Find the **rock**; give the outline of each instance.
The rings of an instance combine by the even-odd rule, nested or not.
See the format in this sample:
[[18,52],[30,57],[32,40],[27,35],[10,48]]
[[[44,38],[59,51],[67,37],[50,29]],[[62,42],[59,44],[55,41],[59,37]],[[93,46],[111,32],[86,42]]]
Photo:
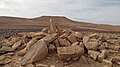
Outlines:
[[85,44],[84,44],[87,49],[92,50],[97,50],[99,46],[99,43],[97,42],[89,42]]
[[2,61],[6,59],[5,55],[0,55],[0,61]]
[[74,61],[78,61],[80,57],[79,56],[77,57],[72,57],[71,60]]
[[60,45],[60,44],[57,38],[54,42],[55,47],[59,47]]
[[114,56],[116,57],[112,57],[111,60],[113,63],[118,63],[116,64],[120,65],[120,56]]
[[49,53],[51,53],[55,51],[56,47],[54,45],[50,44],[49,43],[48,50],[49,48]]
[[73,46],[65,47],[58,47],[57,49],[58,57],[61,59],[65,59],[73,57],[82,56],[84,52],[84,49],[81,47],[77,45]]
[[11,47],[15,50],[21,45],[22,41],[21,39],[20,41],[17,42]]
[[86,44],[87,44],[87,43],[89,39],[89,38],[90,37],[86,36],[84,37],[83,38],[83,43]]
[[45,44],[44,40],[40,40],[36,42],[31,48],[24,56],[21,61],[21,65],[26,65],[28,63],[33,63],[41,60],[45,58],[48,54],[48,49],[46,43]]
[[104,66],[105,67],[112,67],[113,65],[111,61],[104,59],[103,59],[102,63]]
[[78,43],[80,42],[76,42],[71,45],[73,46],[80,44]]
[[82,55],[79,60],[79,63],[84,65],[87,64],[88,64],[88,62],[84,55]]
[[103,45],[101,45],[97,48],[100,50],[105,50],[105,46]]
[[0,54],[4,54],[6,52],[13,52],[15,50],[13,49],[12,48],[7,46],[3,46],[0,50]]
[[88,54],[89,54],[92,59],[93,57],[93,60],[97,60],[98,55],[99,57],[100,52],[92,50],[88,50]]
[[58,40],[60,44],[60,46],[65,47],[72,45],[70,43],[70,42],[64,39],[58,38]]
[[36,67],[50,67],[48,65],[42,64],[36,64]]
[[102,50],[102,51],[98,57],[98,61],[101,62],[102,62],[102,60],[108,56],[108,51],[106,50]]
[[68,40],[72,43],[78,42],[77,41],[76,36],[74,34],[70,34],[70,36],[68,36]]
[[80,46],[83,48],[84,48],[84,46],[83,42],[80,42],[79,45]]
[[52,33],[54,34],[50,34],[44,37],[43,40],[48,43],[52,42],[53,41],[57,38],[58,38],[59,35],[56,33]]

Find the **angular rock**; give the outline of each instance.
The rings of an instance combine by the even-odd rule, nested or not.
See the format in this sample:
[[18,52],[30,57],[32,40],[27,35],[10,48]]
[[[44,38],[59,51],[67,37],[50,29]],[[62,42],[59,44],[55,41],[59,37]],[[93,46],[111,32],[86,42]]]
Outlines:
[[48,43],[49,43],[55,40],[59,35],[56,33],[52,33],[54,34],[50,34],[44,37],[43,40]]
[[97,50],[99,46],[99,43],[97,42],[89,42],[85,44],[84,44],[87,49],[92,50]]
[[47,27],[45,28],[43,28],[42,31],[44,33],[48,33],[49,28]]
[[68,40],[72,43],[77,42],[77,39],[75,35],[74,34],[70,34],[72,35],[68,36]]
[[92,59],[93,57],[93,60],[97,60],[98,55],[99,57],[100,52],[92,50],[88,50],[88,54],[89,54]]
[[48,49],[46,43],[45,44],[44,40],[40,40],[36,42],[31,48],[24,56],[21,61],[21,65],[26,65],[28,63],[33,63],[41,60],[45,58],[48,54]]
[[79,45],[80,46],[83,48],[84,48],[84,46],[83,42],[80,42]]
[[21,45],[22,41],[21,39],[20,41],[17,42],[11,47],[15,50]]
[[83,52],[84,54],[84,49],[81,47],[77,45],[73,46],[65,47],[58,47],[57,49],[58,57],[61,59],[65,59],[73,57],[82,56]]
[[98,57],[98,61],[101,62],[102,62],[102,60],[108,56],[108,51],[106,50],[102,50],[102,51]]
[[2,61],[6,59],[5,55],[1,55],[0,57],[0,61]]
[[70,42],[64,39],[58,38],[58,40],[60,44],[60,46],[65,47],[66,45],[66,47],[71,45]]
[[104,66],[105,67],[112,67],[113,65],[111,61],[104,59],[103,59],[102,63]]
[[84,65],[87,64],[88,64],[88,62],[84,55],[82,55],[79,60],[79,63]]
[[49,48],[49,53],[54,52],[56,48],[54,45],[50,44],[49,43],[48,50]]

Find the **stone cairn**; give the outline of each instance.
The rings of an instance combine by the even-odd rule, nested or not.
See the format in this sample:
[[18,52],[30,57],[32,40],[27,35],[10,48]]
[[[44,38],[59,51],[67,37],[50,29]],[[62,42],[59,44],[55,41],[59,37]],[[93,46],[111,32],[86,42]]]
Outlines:
[[88,35],[84,35],[80,32],[75,32],[69,29],[60,29],[60,28],[57,23],[53,23],[51,19],[50,20],[50,27],[45,28],[40,32],[33,32],[25,33],[27,32],[22,33],[18,33],[18,37],[10,37],[1,41],[0,42],[0,67],[37,67],[50,67],[41,64],[37,65],[33,65],[32,63],[38,62],[45,59],[50,53],[55,52],[60,60],[69,61],[74,60],[78,61],[77,60],[81,59],[81,56],[85,54],[89,55],[92,59],[99,62],[103,64],[104,67],[113,67],[115,63],[116,64],[119,66],[120,66],[120,37],[116,36],[112,36],[102,35],[97,33],[93,33]]

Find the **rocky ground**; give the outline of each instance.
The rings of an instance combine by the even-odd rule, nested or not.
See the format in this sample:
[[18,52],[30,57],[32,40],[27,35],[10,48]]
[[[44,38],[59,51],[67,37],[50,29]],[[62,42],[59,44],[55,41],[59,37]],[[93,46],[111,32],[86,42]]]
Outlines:
[[0,44],[0,67],[120,67],[120,35],[118,32],[117,34],[105,33],[86,32],[76,32],[69,29],[62,29],[56,24],[51,22],[50,27],[43,28],[41,32],[26,32],[18,33],[17,36],[8,36],[4,38],[1,39]]

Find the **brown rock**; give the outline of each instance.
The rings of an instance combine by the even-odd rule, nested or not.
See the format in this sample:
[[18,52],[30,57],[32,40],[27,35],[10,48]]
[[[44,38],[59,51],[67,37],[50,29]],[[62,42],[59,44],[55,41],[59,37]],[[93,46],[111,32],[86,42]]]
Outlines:
[[104,66],[105,67],[112,67],[113,65],[111,61],[104,59],[103,59],[102,63]]
[[79,60],[79,63],[84,65],[89,63],[87,61],[87,60],[84,55],[82,55]]
[[78,43],[80,42],[76,42],[71,45],[73,46],[80,44]]
[[6,59],[5,55],[1,55],[0,57],[0,61],[2,61]]
[[54,34],[50,34],[44,37],[43,40],[48,43],[49,43],[55,40],[59,35],[56,33],[52,33]]
[[17,42],[11,47],[15,50],[21,45],[22,41],[21,39],[20,41]]
[[48,50],[49,48],[49,53],[54,52],[56,48],[54,45],[50,44],[49,43]]
[[87,49],[92,50],[97,50],[99,46],[99,43],[97,42],[89,42],[85,44],[84,44]]
[[65,47],[59,47],[57,48],[58,56],[60,59],[65,59],[78,56],[82,56],[83,52],[84,54],[84,49],[81,47],[77,45],[73,46]]
[[83,42],[80,42],[79,45],[80,46],[83,48],[84,48],[84,46]]
[[102,60],[108,56],[108,51],[106,50],[102,50],[102,51],[98,57],[98,61],[102,62]]
[[33,63],[41,60],[45,58],[48,54],[48,49],[46,43],[45,44],[44,40],[40,40],[36,42],[31,48],[24,56],[21,61],[21,65],[24,65],[28,63]]
[[58,40],[60,44],[60,46],[65,47],[66,46],[70,46],[71,45],[70,42],[65,39],[63,39],[59,38]]
[[100,53],[100,52],[92,50],[88,50],[88,54],[89,54],[92,59],[93,57],[93,60],[96,60]]
[[72,43],[77,42],[76,36],[74,34],[70,34],[72,35],[68,36],[68,40]]

